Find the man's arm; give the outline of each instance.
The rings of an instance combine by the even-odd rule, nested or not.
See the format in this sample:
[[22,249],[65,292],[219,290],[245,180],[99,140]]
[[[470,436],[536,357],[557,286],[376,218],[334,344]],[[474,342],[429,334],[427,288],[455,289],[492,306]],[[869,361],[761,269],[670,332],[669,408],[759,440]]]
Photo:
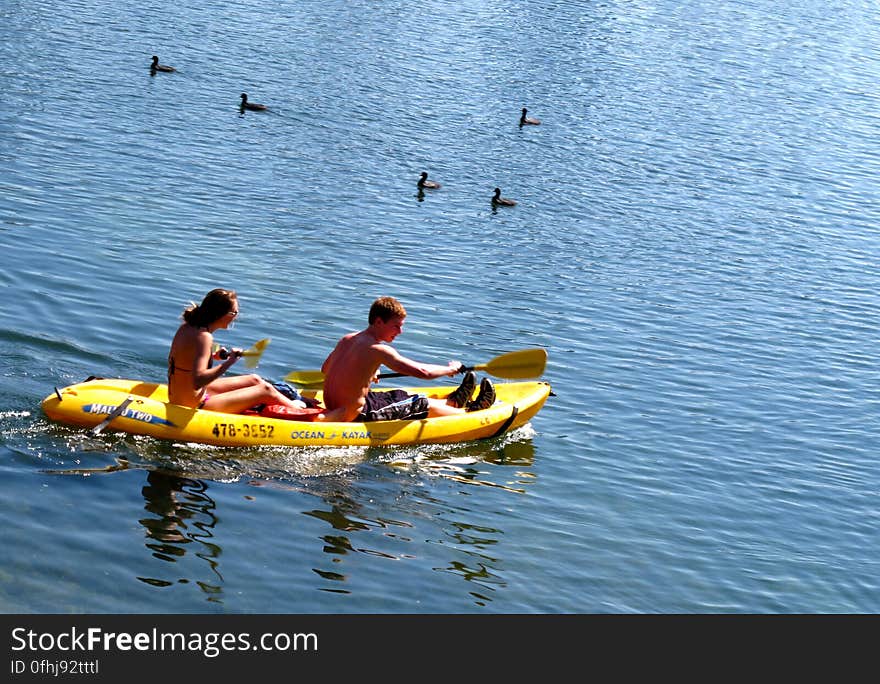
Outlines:
[[375,347],[381,359],[381,364],[386,366],[395,372],[422,379],[433,379],[445,376],[453,376],[458,372],[462,365],[460,361],[451,361],[446,365],[428,364],[415,361],[401,355],[392,346],[382,344]]

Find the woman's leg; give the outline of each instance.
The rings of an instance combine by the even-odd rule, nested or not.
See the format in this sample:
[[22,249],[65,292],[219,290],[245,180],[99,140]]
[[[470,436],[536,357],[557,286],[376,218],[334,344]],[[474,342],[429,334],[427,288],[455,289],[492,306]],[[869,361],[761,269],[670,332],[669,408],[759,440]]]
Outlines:
[[281,404],[291,408],[305,408],[305,403],[288,399],[270,384],[257,375],[246,375],[221,378],[209,384],[206,389],[209,396],[204,405],[206,409],[230,413],[240,413],[256,405],[263,403]]

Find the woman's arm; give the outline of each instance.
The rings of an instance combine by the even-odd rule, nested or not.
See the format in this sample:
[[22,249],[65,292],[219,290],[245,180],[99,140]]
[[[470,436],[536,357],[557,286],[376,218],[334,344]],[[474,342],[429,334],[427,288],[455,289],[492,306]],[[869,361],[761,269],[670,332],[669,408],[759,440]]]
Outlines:
[[193,365],[193,375],[195,388],[199,389],[209,384],[223,375],[241,356],[241,350],[231,350],[228,357],[218,366],[210,367],[213,343],[213,336],[208,331],[201,331],[198,335],[196,341],[196,350]]

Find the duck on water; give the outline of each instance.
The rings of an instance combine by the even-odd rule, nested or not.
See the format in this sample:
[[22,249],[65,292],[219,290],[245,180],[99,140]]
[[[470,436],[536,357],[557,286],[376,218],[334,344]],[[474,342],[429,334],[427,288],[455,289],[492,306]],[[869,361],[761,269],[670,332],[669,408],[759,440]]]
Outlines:
[[159,72],[173,72],[177,70],[174,67],[166,65],[160,64],[158,56],[154,55],[153,54],[150,68],[152,73]]
[[494,190],[494,194],[491,201],[493,206],[514,206],[518,203],[516,201],[511,199],[505,198],[500,196],[501,189],[497,187]]
[[241,104],[240,106],[242,110],[260,111],[264,111],[268,109],[266,105],[257,103],[249,102],[248,97],[246,93],[242,93],[240,96],[241,100]]
[[437,189],[441,187],[439,183],[428,179],[428,173],[423,171],[420,176],[417,185],[418,189]]
[[527,109],[523,107],[519,123],[520,126],[527,125],[540,125],[540,120],[533,118],[527,116]]

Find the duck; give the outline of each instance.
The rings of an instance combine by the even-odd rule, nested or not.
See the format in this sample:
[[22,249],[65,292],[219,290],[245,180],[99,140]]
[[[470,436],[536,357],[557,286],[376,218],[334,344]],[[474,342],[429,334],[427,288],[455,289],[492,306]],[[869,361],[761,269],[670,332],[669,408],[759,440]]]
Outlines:
[[152,62],[150,67],[153,72],[157,71],[166,72],[172,72],[176,71],[175,67],[159,64],[159,60],[158,56],[154,55],[152,57]]
[[540,125],[540,120],[529,117],[527,117],[527,109],[523,107],[519,125]]
[[241,108],[254,111],[262,111],[267,110],[267,106],[262,104],[249,102],[248,97],[246,93],[242,93],[240,97],[241,97]]
[[500,197],[501,189],[497,187],[494,190],[494,194],[491,201],[492,201],[493,206],[514,206],[518,203],[514,200]]
[[419,189],[437,189],[441,187],[441,185],[435,181],[427,180],[428,174],[424,170],[421,174],[417,185]]

